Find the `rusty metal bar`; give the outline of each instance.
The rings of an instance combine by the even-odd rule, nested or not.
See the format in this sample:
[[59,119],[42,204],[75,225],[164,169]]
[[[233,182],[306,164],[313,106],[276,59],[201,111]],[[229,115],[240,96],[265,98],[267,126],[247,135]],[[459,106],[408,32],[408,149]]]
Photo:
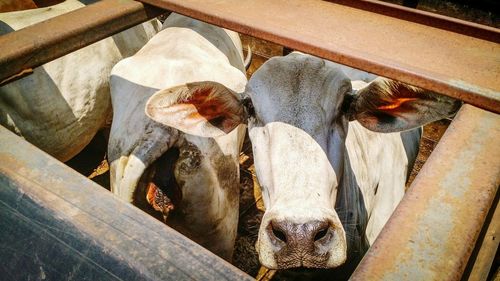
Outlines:
[[[500,48],[500,44],[446,30],[426,26],[406,20],[378,14],[347,6],[315,0],[244,0],[238,1],[222,0],[139,0],[142,2],[173,11],[239,32],[266,40],[347,65],[398,80],[447,95],[500,114]],[[483,27],[493,34],[500,36],[500,30]]]
[[9,280],[28,280],[32,279],[63,280],[254,280],[246,274],[135,207],[118,199],[109,192],[60,162],[0,126],[0,259],[3,263],[0,267],[0,276]]
[[500,150],[498,143],[500,136],[500,116],[465,104],[455,118],[420,172],[407,193],[380,234],[359,265],[350,280],[460,280],[489,210],[496,195],[500,182]]
[[163,10],[131,0],[104,0],[53,18],[23,29],[0,36],[0,81],[9,80],[9,77],[15,76],[27,69],[36,67],[119,32],[157,16],[164,12]]
[[[499,246],[500,238],[500,209],[498,205],[498,199],[500,194],[498,194],[491,211],[492,213],[489,218],[489,222],[484,225],[480,241],[478,241],[474,254],[474,260],[469,260],[470,272],[467,271],[468,267],[461,280],[476,281],[484,281],[488,280],[488,276],[492,267]],[[468,273],[465,279],[465,273]]]
[[470,22],[437,14],[405,7],[395,4],[374,0],[327,0],[327,1],[359,9],[408,21],[424,25],[430,27],[434,27],[473,37],[491,41],[496,43],[500,43],[500,31],[496,28]]

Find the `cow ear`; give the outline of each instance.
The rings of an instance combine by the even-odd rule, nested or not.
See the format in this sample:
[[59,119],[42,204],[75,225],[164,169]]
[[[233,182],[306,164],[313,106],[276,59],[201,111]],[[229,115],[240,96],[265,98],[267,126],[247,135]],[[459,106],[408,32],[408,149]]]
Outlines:
[[412,129],[440,119],[454,115],[461,105],[461,102],[452,98],[419,88],[385,78],[377,78],[365,87],[359,90],[350,104],[348,114],[351,120],[355,119],[368,129],[377,132],[397,132]]
[[208,82],[200,82],[190,83],[158,91],[147,102],[145,111],[147,116],[156,121],[165,125],[172,127],[189,134],[205,137],[216,137],[226,134],[230,132],[246,120],[245,110],[236,93],[219,83],[206,81]]

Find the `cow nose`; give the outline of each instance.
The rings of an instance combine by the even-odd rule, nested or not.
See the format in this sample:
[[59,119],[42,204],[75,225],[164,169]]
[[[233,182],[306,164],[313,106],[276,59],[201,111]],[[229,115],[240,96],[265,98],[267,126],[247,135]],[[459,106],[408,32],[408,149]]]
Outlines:
[[339,221],[337,222],[335,217],[318,220],[308,220],[294,217],[294,222],[283,217],[279,218],[267,218],[266,223],[261,225],[261,230],[256,246],[259,253],[259,259],[264,266],[275,269],[304,268],[332,268],[340,266],[346,261],[347,255],[347,246],[344,229]]
[[268,227],[268,233],[273,243],[280,248],[288,247],[288,251],[298,251],[307,254],[311,254],[320,246],[328,243],[333,236],[331,224],[327,221],[314,220],[306,223],[298,224],[285,221],[281,221],[271,220]]

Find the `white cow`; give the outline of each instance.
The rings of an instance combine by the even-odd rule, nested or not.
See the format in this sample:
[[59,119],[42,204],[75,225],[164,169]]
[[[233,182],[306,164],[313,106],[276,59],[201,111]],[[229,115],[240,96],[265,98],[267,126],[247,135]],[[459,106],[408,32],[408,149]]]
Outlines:
[[[164,22],[162,31],[157,34],[135,55],[121,61],[113,68],[110,82],[114,115],[108,149],[112,192],[127,201],[133,203],[159,218],[168,216],[167,223],[203,246],[227,260],[231,259],[237,229],[239,197],[239,153],[245,131],[244,126],[227,135],[211,138],[200,137],[182,133],[173,128],[155,122],[147,117],[144,110],[147,100],[157,91],[156,97],[167,99],[181,97],[188,98],[191,91],[197,92],[198,96],[206,101],[207,107],[198,109],[208,115],[224,115],[223,108],[213,107],[209,103],[219,104],[211,98],[220,90],[228,88],[238,92],[243,91],[247,82],[240,39],[236,33],[173,13]],[[225,86],[197,88],[196,82],[206,80],[217,81]],[[216,125],[220,120],[207,118]],[[203,130],[198,124],[190,124],[195,128]]]
[[[197,83],[194,91],[167,99],[159,94],[152,97],[147,106],[147,114],[153,119],[191,134],[214,137],[231,131],[231,127],[248,121],[249,134],[252,143],[257,176],[261,186],[266,210],[262,220],[256,245],[261,263],[268,268],[281,269],[302,267],[311,268],[335,268],[347,262],[356,263],[374,240],[402,197],[408,172],[417,154],[422,125],[454,113],[460,104],[452,99],[394,81],[380,78],[357,90],[352,88],[351,81],[341,70],[319,58],[294,52],[288,56],[270,59],[254,74],[238,100],[230,89],[220,89],[213,97],[210,105],[224,107],[224,114],[217,117],[218,123],[210,123],[202,110],[205,101],[197,95],[205,90],[221,86],[213,82]],[[194,87],[188,84],[187,89]]]
[[[33,74],[4,86],[0,88],[0,124],[23,137],[28,141],[62,161],[67,161],[83,149],[103,125],[111,114],[111,105],[109,91],[109,77],[112,67],[121,59],[135,53],[159,30],[160,24],[157,19],[134,27],[64,56],[35,69]],[[85,5],[75,0],[69,0],[60,4],[45,8],[0,14],[0,34],[4,34],[80,8]]]

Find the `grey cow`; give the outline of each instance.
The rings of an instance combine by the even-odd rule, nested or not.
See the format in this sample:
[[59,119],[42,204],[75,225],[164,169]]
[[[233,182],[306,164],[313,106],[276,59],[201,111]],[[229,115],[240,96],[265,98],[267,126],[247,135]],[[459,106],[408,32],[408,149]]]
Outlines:
[[[257,176],[261,186],[266,211],[262,220],[256,246],[261,264],[269,268],[280,269],[303,267],[310,268],[334,268],[347,263],[356,264],[376,237],[403,196],[406,179],[417,154],[422,125],[453,114],[461,104],[447,97],[384,78],[378,78],[370,83],[354,83],[336,66],[316,57],[293,52],[289,56],[270,59],[253,75],[244,91],[238,95],[214,82],[197,83],[195,89],[217,89],[217,91],[191,91],[190,94],[162,100],[153,96],[147,106],[147,114],[153,119],[191,134],[207,136],[216,136],[229,132],[239,123],[248,123],[249,135],[252,143]],[[211,100],[224,110],[214,124],[212,116],[205,118],[203,110],[206,92],[211,94]],[[175,113],[166,117],[162,112],[176,112],[180,104],[191,104],[190,111],[181,120]],[[187,83],[186,90],[194,87]],[[363,86],[352,89],[354,84]]]

